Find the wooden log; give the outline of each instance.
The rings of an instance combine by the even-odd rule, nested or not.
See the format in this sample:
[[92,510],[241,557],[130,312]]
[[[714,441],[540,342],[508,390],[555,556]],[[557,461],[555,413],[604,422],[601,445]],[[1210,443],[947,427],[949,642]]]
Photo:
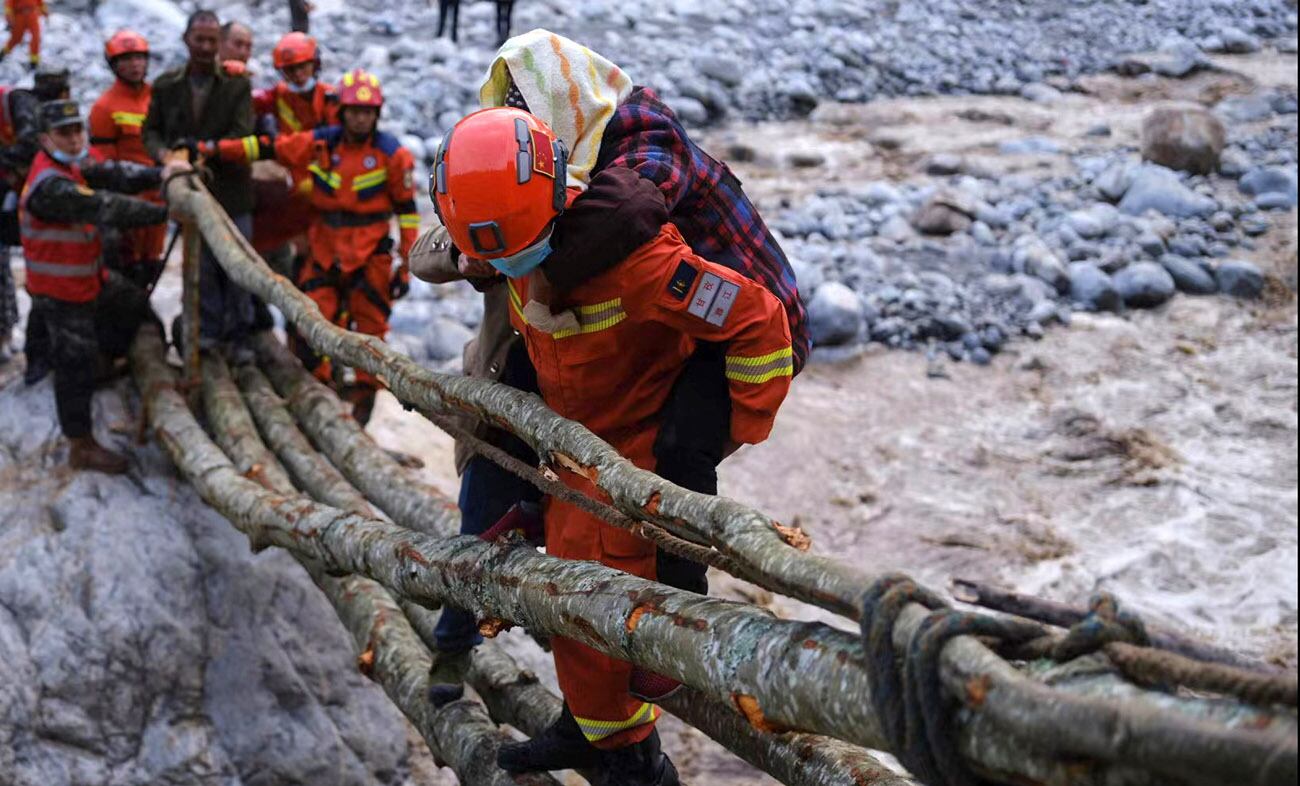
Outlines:
[[[358,643],[358,666],[381,686],[427,742],[437,759],[453,769],[463,784],[478,786],[560,786],[547,774],[512,776],[495,767],[496,749],[511,738],[494,725],[481,703],[461,700],[435,709],[424,698],[431,658],[390,595],[378,583],[358,575],[334,579],[325,576],[320,564],[298,554],[299,559],[326,593],[342,621]],[[261,494],[287,501],[293,499],[274,492],[238,472],[228,458],[206,436],[176,388],[175,376],[163,358],[163,343],[155,327],[144,328],[131,351],[133,369],[145,403],[151,427],[175,463],[201,492],[210,484],[233,484],[235,494]],[[219,409],[210,415],[225,426],[252,428],[239,396],[218,395],[209,398]],[[255,450],[254,436],[242,432],[236,442],[244,450]],[[219,373],[209,373],[209,385],[220,379]]]

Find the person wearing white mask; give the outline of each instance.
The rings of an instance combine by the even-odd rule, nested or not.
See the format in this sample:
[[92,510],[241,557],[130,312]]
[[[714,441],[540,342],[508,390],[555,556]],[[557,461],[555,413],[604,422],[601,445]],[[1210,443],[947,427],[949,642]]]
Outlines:
[[100,226],[131,228],[160,223],[168,218],[166,206],[108,191],[136,192],[157,188],[164,177],[189,169],[189,164],[177,162],[160,168],[120,161],[106,161],[89,147],[86,129],[76,101],[56,100],[41,106],[40,150],[33,161],[19,204],[20,231],[26,266],[26,287],[32,298],[32,317],[43,320],[48,339],[57,412],[62,431],[71,444],[67,462],[72,468],[120,474],[128,469],[127,459],[102,447],[94,438],[91,411],[97,368],[102,362],[125,355],[139,325],[153,316],[145,292],[102,266]]

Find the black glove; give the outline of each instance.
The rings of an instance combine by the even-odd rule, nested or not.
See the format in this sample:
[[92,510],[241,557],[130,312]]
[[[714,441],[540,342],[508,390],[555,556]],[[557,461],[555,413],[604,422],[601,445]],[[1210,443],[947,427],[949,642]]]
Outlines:
[[190,163],[198,163],[200,150],[198,140],[192,137],[183,137],[176,140],[170,145],[170,149],[174,151],[179,150],[185,150],[188,154]]
[[410,272],[408,267],[405,263],[401,263],[393,273],[390,282],[390,301],[397,301],[410,292]]

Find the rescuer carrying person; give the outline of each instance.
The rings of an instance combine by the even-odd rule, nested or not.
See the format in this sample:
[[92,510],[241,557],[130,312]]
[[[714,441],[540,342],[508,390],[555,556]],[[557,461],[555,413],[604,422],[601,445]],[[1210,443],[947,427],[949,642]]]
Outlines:
[[[313,217],[308,234],[309,258],[298,278],[298,287],[316,302],[322,314],[339,326],[382,338],[387,334],[391,303],[409,291],[408,253],[420,228],[413,183],[414,156],[393,136],[376,129],[384,99],[379,79],[361,69],[345,74],[339,87],[339,125],[275,137],[252,137],[199,144],[200,154],[238,162],[273,158],[287,167],[305,167],[311,176]],[[352,404],[355,418],[364,425],[370,419],[379,381],[364,370],[339,369],[341,394]],[[336,374],[329,359],[318,357],[305,342],[295,339],[292,344],[305,366],[326,382]],[[399,227],[397,251],[403,261],[394,268],[390,223],[395,216]]]
[[[438,152],[430,190],[441,220],[461,253],[498,274],[494,281],[480,271],[482,283],[507,288],[512,325],[522,334],[543,399],[557,414],[583,424],[642,469],[655,470],[654,445],[673,385],[700,340],[724,344],[726,377],[732,403],[728,439],[738,445],[766,440],[794,373],[790,325],[781,302],[762,284],[695,254],[669,219],[663,197],[653,183],[643,179],[624,199],[660,216],[660,231],[614,266],[560,295],[539,267],[550,255],[555,223],[573,194],[566,190],[566,152],[554,133],[535,116],[515,108],[492,108],[473,113],[453,127]],[[561,721],[530,742],[502,746],[497,763],[509,772],[575,768],[597,769],[597,786],[677,785],[676,769],[661,751],[655,724],[660,710],[629,693],[632,665],[558,636],[551,642],[566,709]],[[555,557],[599,562],[651,580],[656,578],[656,546],[562,501],[550,497],[543,502],[547,550]],[[566,485],[596,498],[602,496],[587,478],[561,468],[554,468]]]
[[71,446],[68,461],[71,467],[117,474],[127,471],[127,459],[102,447],[93,436],[91,404],[100,356],[123,357],[139,325],[152,316],[144,291],[100,265],[101,243],[97,225],[136,227],[166,221],[165,206],[97,189],[132,191],[157,188],[163,176],[188,169],[190,165],[177,162],[161,169],[121,161],[105,162],[89,148],[84,125],[75,101],[57,100],[42,105],[43,130],[40,136],[41,151],[34,158],[19,204],[22,243],[26,265],[26,287],[32,298],[32,316],[41,319],[54,373],[54,390],[59,423]]
[[[126,161],[145,166],[154,166],[154,160],[145,148],[142,133],[152,94],[151,86],[146,80],[149,63],[149,47],[146,39],[134,31],[120,30],[105,43],[105,58],[117,79],[92,106],[89,117],[91,147],[106,160]],[[150,287],[162,270],[166,227],[164,223],[123,231],[115,238],[115,248],[105,250],[105,262],[142,287]],[[139,194],[142,198],[162,205],[161,196],[157,190]]]

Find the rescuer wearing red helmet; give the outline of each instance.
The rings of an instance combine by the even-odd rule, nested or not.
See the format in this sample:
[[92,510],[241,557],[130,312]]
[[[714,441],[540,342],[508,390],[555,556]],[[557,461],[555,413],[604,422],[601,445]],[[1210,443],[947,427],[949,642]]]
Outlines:
[[[142,131],[152,94],[151,86],[146,80],[149,63],[149,47],[146,39],[134,31],[120,30],[106,41],[104,55],[117,79],[93,105],[89,115],[90,144],[106,160],[126,161],[145,166],[154,166],[154,160],[144,147]],[[166,224],[160,224],[122,231],[113,249],[106,250],[105,261],[142,286],[150,284],[161,270]],[[151,191],[139,196],[162,205],[159,192]]]
[[[360,69],[345,74],[339,86],[339,125],[275,137],[253,137],[200,144],[200,152],[233,162],[273,158],[289,168],[304,167],[311,177],[313,214],[308,236],[309,258],[298,276],[298,286],[316,302],[324,315],[338,325],[383,338],[387,333],[391,302],[409,291],[409,273],[405,260],[420,228],[413,183],[414,157],[395,137],[376,129],[384,99],[379,79]],[[356,369],[354,382],[347,379],[347,370],[339,369],[344,379],[342,393],[352,402],[356,419],[364,424],[370,418],[379,382],[372,374]],[[326,382],[335,375],[329,360],[316,356],[304,342],[294,340],[295,349],[306,366]],[[396,216],[400,235],[397,251],[403,262],[394,270],[390,221]]]
[[[620,263],[562,294],[550,286],[544,266],[555,240],[556,219],[566,208],[566,153],[553,132],[536,117],[517,108],[492,108],[469,115],[453,128],[438,151],[430,192],[454,246],[481,268],[485,261],[497,275],[491,284],[506,288],[513,327],[522,334],[544,401],[560,415],[582,423],[642,469],[656,470],[654,447],[672,387],[700,341],[725,342],[726,378],[731,400],[730,440],[738,444],[764,441],[788,389],[794,367],[789,324],[782,303],[761,283],[695,255],[667,216],[663,198],[652,182],[635,179],[625,198],[632,212],[657,214],[662,224],[651,240],[629,251]],[[665,786],[678,783],[674,766],[661,752],[655,723],[660,710],[629,693],[632,666],[573,641],[557,638],[551,641],[566,709],[560,721],[531,742],[502,746],[497,763],[510,772],[577,767],[598,769],[597,786]],[[656,579],[656,546],[558,499],[544,501],[545,542],[552,556],[594,561],[650,579]],[[566,485],[594,497],[600,494],[585,476],[556,468]]]

